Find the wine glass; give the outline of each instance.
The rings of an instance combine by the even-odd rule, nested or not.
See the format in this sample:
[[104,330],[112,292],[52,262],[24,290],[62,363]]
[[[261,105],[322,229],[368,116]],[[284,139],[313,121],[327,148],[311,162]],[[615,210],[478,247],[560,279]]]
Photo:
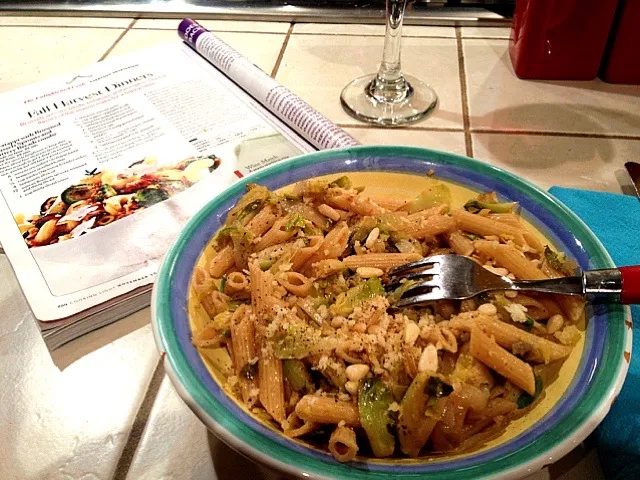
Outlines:
[[341,104],[350,115],[362,121],[383,125],[398,125],[415,122],[427,115],[434,109],[437,103],[437,95],[431,87],[413,76],[405,75],[401,72],[401,31],[407,0],[386,0],[386,27],[382,61],[378,72],[357,78],[347,85],[341,93]]

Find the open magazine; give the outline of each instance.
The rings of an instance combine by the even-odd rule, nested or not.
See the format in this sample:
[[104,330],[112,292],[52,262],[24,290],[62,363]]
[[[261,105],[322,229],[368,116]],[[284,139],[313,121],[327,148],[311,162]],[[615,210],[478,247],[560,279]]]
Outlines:
[[147,306],[154,277],[162,257],[186,221],[210,199],[240,177],[279,160],[320,149],[354,145],[358,142],[197,23],[185,18],[179,26],[180,41],[112,58],[87,69],[0,95],[0,241],[51,350],[68,341]]

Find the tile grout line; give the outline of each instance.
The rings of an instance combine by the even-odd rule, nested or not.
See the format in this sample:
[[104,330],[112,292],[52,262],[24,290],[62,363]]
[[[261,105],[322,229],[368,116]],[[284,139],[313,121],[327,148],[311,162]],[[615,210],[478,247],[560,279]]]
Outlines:
[[164,364],[164,356],[161,356],[157,365],[153,373],[143,399],[137,411],[125,444],[119,458],[113,475],[111,480],[125,480],[135,457],[137,449],[149,419],[150,413],[165,375]]
[[[441,132],[452,132],[461,133],[465,131],[462,128],[454,127],[436,127],[414,126],[404,126],[402,127],[395,128],[392,130],[399,131],[418,131]],[[366,129],[384,129],[388,130],[388,127],[383,127],[379,125],[367,125],[355,124],[338,122],[335,124],[341,128]]]
[[459,75],[461,94],[464,133],[465,139],[466,155],[473,158],[473,148],[470,127],[470,123],[468,97],[466,75],[466,71],[462,40],[461,31],[461,27],[455,27],[458,57]]
[[279,69],[291,36],[295,23],[294,22],[290,23],[290,24],[279,53],[271,73],[270,76],[275,79]]
[[59,28],[64,29],[68,28],[73,29],[82,29],[80,28],[89,29],[121,29],[124,27],[122,25],[118,26],[94,25],[87,24],[85,25],[66,25],[44,24],[37,25],[37,24],[0,24],[0,28]]
[[113,50],[126,34],[130,31],[137,21],[139,19],[135,18],[134,18],[126,28],[118,37],[114,42],[101,57],[98,61],[103,61]]
[[479,127],[477,128],[471,128],[469,132],[480,134],[493,134],[516,135],[544,136],[555,137],[582,138],[604,139],[621,140],[640,140],[640,135],[635,135],[599,133],[573,132],[549,131],[518,129],[503,130]]
[[[238,30],[230,29],[232,30],[209,29],[209,31],[215,35],[221,33],[237,33],[250,34],[252,33],[264,35],[282,35],[287,33],[285,32],[271,31],[249,30],[238,29]],[[177,29],[165,28],[142,27],[138,27],[133,30],[140,31],[153,31],[157,32],[164,31],[177,31]]]

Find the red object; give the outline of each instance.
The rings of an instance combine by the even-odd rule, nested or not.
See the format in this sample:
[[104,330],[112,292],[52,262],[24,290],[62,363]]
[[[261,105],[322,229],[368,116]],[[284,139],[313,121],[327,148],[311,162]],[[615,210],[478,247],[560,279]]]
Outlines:
[[609,44],[605,53],[599,76],[603,81],[611,83],[634,84],[640,84],[640,55],[638,51],[640,47],[640,3],[636,0],[620,0],[620,5],[618,9],[609,40]]
[[618,2],[617,0],[517,0],[511,31],[510,54],[516,75],[524,79],[591,80],[597,75]]
[[640,266],[619,267],[622,277],[622,285],[621,300],[623,304],[640,304]]

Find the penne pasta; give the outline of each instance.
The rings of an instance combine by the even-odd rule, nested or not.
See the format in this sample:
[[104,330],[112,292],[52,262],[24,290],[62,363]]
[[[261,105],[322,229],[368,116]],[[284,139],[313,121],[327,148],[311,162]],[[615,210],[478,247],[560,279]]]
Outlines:
[[415,230],[408,231],[407,233],[417,239],[431,238],[439,235],[452,232],[458,228],[458,225],[456,219],[449,216],[441,215],[435,215],[422,220],[416,227]]
[[548,278],[539,268],[526,258],[524,254],[513,246],[489,241],[477,241],[473,243],[476,251],[482,255],[494,259],[499,266],[505,268],[519,279],[528,280],[536,280]]
[[277,218],[275,211],[275,207],[271,205],[268,205],[263,208],[250,220],[246,226],[247,231],[255,236],[259,236],[263,234],[271,228],[275,222]]
[[249,403],[255,400],[258,382],[257,361],[257,349],[255,343],[255,332],[254,325],[248,314],[249,310],[245,307],[241,307],[231,316],[231,337],[234,357],[233,360],[235,372],[238,377],[241,389],[242,398],[245,403]]
[[385,209],[376,204],[370,199],[348,194],[342,194],[340,195],[332,196],[326,198],[326,203],[332,207],[353,212],[359,215],[377,215],[385,212]]
[[335,459],[341,462],[345,462],[353,460],[358,452],[358,448],[355,431],[351,427],[338,425],[331,435],[328,444],[328,449]]
[[224,290],[224,293],[228,295],[232,295],[247,291],[249,288],[249,283],[246,277],[243,273],[237,272],[231,272],[227,277]]
[[535,383],[533,371],[530,365],[521,360],[498,345],[494,339],[490,337],[478,327],[471,328],[470,353],[477,359],[524,390],[532,396],[535,392]]
[[289,217],[282,217],[274,222],[273,226],[264,234],[254,246],[253,250],[257,252],[273,245],[285,243],[286,242],[295,235],[296,231],[293,227],[287,231],[286,227]]
[[522,229],[499,221],[491,218],[473,214],[464,210],[454,210],[451,215],[457,222],[458,227],[462,230],[471,233],[486,236],[495,235],[503,238],[506,236],[512,238],[515,243],[522,246],[527,244],[524,238]]
[[370,253],[372,254],[355,255],[349,256],[343,259],[344,265],[350,269],[355,271],[357,268],[364,267],[369,267],[378,268],[385,270],[407,263],[421,259],[421,255],[414,253],[405,254],[401,253]]
[[[492,258],[501,266],[508,269],[512,273],[519,279],[528,280],[536,280],[550,278],[531,262],[517,249],[509,245],[499,244],[494,242],[480,241],[475,241],[474,245],[477,251],[482,254]],[[580,297],[562,296],[556,296],[557,301],[559,302],[568,318],[575,323],[581,318],[584,312],[584,302]]]
[[324,238],[320,236],[309,236],[309,242],[308,246],[301,248],[297,249],[291,258],[291,269],[294,271],[299,271],[300,269],[314,253],[316,253],[321,246],[324,240]]
[[349,237],[349,228],[345,222],[340,222],[326,235],[322,243],[314,253],[308,257],[305,263],[306,265],[310,265],[321,260],[337,258],[346,248]]
[[460,231],[456,230],[449,234],[448,239],[449,244],[455,253],[459,255],[470,256],[474,251],[474,246],[473,242]]
[[258,363],[259,367],[259,387],[260,389],[259,398],[262,405],[269,414],[279,423],[283,423],[285,419],[284,380],[282,365],[282,360],[278,359],[274,354],[264,347]]
[[252,310],[260,321],[265,321],[272,304],[270,301],[273,297],[273,275],[268,272],[263,272],[258,265],[256,261],[249,264],[249,271],[251,283],[251,294]]
[[298,272],[283,272],[275,276],[275,277],[279,284],[286,288],[291,293],[299,297],[304,297],[308,295],[311,289],[311,280]]
[[225,272],[229,270],[235,263],[233,252],[233,245],[227,245],[218,252],[210,262],[208,267],[209,273],[213,278],[219,278],[223,276]]
[[305,395],[297,404],[295,410],[296,414],[302,419],[308,422],[312,422],[322,424],[338,424],[343,421],[347,426],[356,427],[360,427],[360,418],[358,408],[356,404],[352,402],[341,401],[329,396]]
[[373,197],[371,199],[373,203],[384,209],[391,211],[396,211],[401,209],[411,201],[407,199],[384,197]]

